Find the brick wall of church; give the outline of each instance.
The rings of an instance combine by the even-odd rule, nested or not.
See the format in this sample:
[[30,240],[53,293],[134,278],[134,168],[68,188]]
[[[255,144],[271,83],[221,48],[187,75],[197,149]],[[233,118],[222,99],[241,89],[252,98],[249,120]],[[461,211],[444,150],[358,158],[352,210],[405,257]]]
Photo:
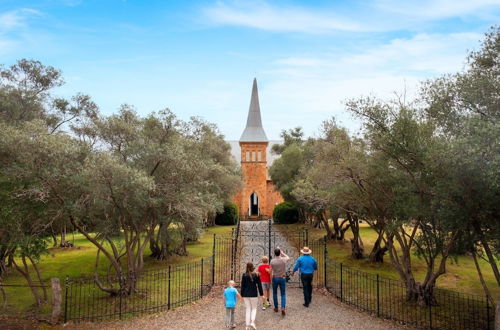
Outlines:
[[234,200],[238,207],[241,218],[245,220],[245,216],[249,214],[250,202],[250,197],[252,193],[256,193],[259,199],[259,213],[262,215],[269,215],[267,207],[267,168],[266,151],[268,142],[240,142],[241,152],[241,166],[243,177],[243,189],[235,196]]
[[266,213],[272,216],[272,213],[274,209],[275,205],[276,205],[284,201],[284,200],[281,194],[276,190],[274,185],[273,185],[272,181],[268,180],[267,183],[267,200]]
[[237,205],[241,219],[245,219],[249,216],[250,200],[251,193],[256,193],[259,199],[259,212],[262,218],[271,218],[275,205],[283,201],[281,194],[275,188],[271,181],[267,179],[268,174],[266,154],[267,142],[240,142],[241,152],[241,166],[243,177],[243,186],[240,192],[233,197],[233,201]]

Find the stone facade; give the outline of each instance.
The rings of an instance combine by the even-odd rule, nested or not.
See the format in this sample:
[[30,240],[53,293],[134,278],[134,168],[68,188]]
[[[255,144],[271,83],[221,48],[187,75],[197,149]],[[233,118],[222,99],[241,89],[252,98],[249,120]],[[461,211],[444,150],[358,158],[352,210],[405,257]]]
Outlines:
[[283,201],[281,194],[277,191],[269,178],[267,152],[269,142],[262,127],[256,80],[254,80],[251,100],[248,118],[246,127],[239,142],[240,152],[239,156],[243,178],[243,186],[240,192],[233,197],[233,201],[238,207],[241,220],[252,219],[266,219],[271,218],[275,205]]

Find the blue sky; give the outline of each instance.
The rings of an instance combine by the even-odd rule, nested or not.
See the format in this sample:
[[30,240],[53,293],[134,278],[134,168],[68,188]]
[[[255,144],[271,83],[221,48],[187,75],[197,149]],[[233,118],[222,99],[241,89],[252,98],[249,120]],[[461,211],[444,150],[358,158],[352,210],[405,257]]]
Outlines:
[[384,98],[405,91],[409,98],[415,94],[419,81],[463,69],[467,50],[477,49],[484,33],[493,25],[500,22],[500,0],[423,0],[414,2],[393,0],[359,1],[221,1],[40,0],[34,1],[0,0],[0,62],[8,66],[21,58],[37,59],[62,70],[67,84],[57,90],[58,95],[69,97],[78,92],[91,95],[104,114],[114,113],[122,103],[133,104],[141,115],[167,107],[184,120],[195,114],[217,124],[228,139],[238,139],[245,125],[253,77],[257,76],[264,127],[269,138],[277,139],[282,129],[302,126],[308,135],[316,135],[322,121],[334,116],[354,133],[359,126],[344,110],[343,101],[352,97],[371,94]]

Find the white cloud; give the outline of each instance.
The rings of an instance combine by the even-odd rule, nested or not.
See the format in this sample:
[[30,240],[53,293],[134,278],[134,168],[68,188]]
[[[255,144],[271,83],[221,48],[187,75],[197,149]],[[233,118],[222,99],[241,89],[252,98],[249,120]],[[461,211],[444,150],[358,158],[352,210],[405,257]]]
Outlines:
[[449,18],[451,17],[474,16],[488,14],[488,11],[495,7],[498,9],[500,2],[499,0],[430,0],[412,1],[390,0],[380,0],[377,4],[379,8],[385,11],[397,13],[410,17],[429,20]]
[[353,2],[349,16],[339,9],[335,9],[334,3],[329,6],[314,9],[298,6],[275,5],[264,0],[248,4],[237,1],[220,1],[203,9],[203,16],[210,24],[221,25],[239,26],[275,32],[299,32],[317,34],[322,34],[342,31],[365,32],[377,32],[404,29],[413,29],[425,22],[456,17],[476,17],[490,22],[498,20],[498,10],[500,6],[500,0],[430,0],[414,1],[392,0],[379,0],[373,3]]
[[29,8],[23,8],[19,9],[0,13],[0,54],[4,55],[15,50],[22,42],[22,40],[27,38],[21,34],[28,28],[28,20],[33,17],[42,15],[42,13],[36,10]]
[[19,27],[23,25],[24,17],[20,15],[17,11],[9,11],[11,12],[7,12],[0,14],[0,32],[1,32],[13,29]]
[[204,13],[210,22],[216,24],[242,26],[270,31],[281,32],[293,32],[324,33],[334,31],[362,31],[367,29],[362,24],[331,12],[326,12],[316,11],[296,6],[279,7],[270,5],[265,2],[252,3],[251,5],[246,5],[239,3],[234,3],[228,4],[219,2],[212,6],[204,9]]
[[358,97],[362,95],[374,95],[383,99],[393,98],[395,93],[405,93],[409,101],[416,95],[420,81],[447,73],[457,72],[463,68],[467,49],[477,45],[481,35],[472,33],[461,33],[457,34],[419,34],[407,39],[395,39],[384,44],[365,48],[345,54],[326,54],[315,57],[306,57],[294,56],[276,60],[272,69],[264,73],[268,82],[261,87],[263,113],[268,109],[287,109],[287,114],[270,112],[266,124],[279,123],[271,132],[299,125],[303,126],[308,134],[316,133],[321,121],[334,116],[354,132],[360,125],[346,113],[343,103],[346,99]]
[[357,65],[367,68],[377,68],[403,72],[417,71],[426,73],[439,74],[456,71],[462,68],[467,49],[470,45],[474,45],[482,38],[482,34],[470,33],[436,34],[424,34],[418,34],[409,39],[394,39],[387,44],[376,47],[364,53],[349,56],[343,59],[346,64]]
[[38,11],[33,9],[27,8],[24,8],[16,10],[0,13],[0,33],[2,33],[22,27],[26,26],[26,20],[31,16],[38,16],[42,14]]
[[323,60],[315,58],[307,58],[293,57],[290,57],[286,58],[279,59],[274,63],[281,65],[299,66],[302,67],[316,67],[322,65],[328,65],[328,63]]

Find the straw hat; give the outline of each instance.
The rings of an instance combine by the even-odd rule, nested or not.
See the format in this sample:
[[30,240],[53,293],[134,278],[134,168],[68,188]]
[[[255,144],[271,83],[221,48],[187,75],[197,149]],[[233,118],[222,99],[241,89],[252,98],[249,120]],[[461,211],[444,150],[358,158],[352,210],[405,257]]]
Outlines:
[[312,250],[305,246],[304,248],[300,250],[301,253],[307,255],[311,254],[312,252]]

